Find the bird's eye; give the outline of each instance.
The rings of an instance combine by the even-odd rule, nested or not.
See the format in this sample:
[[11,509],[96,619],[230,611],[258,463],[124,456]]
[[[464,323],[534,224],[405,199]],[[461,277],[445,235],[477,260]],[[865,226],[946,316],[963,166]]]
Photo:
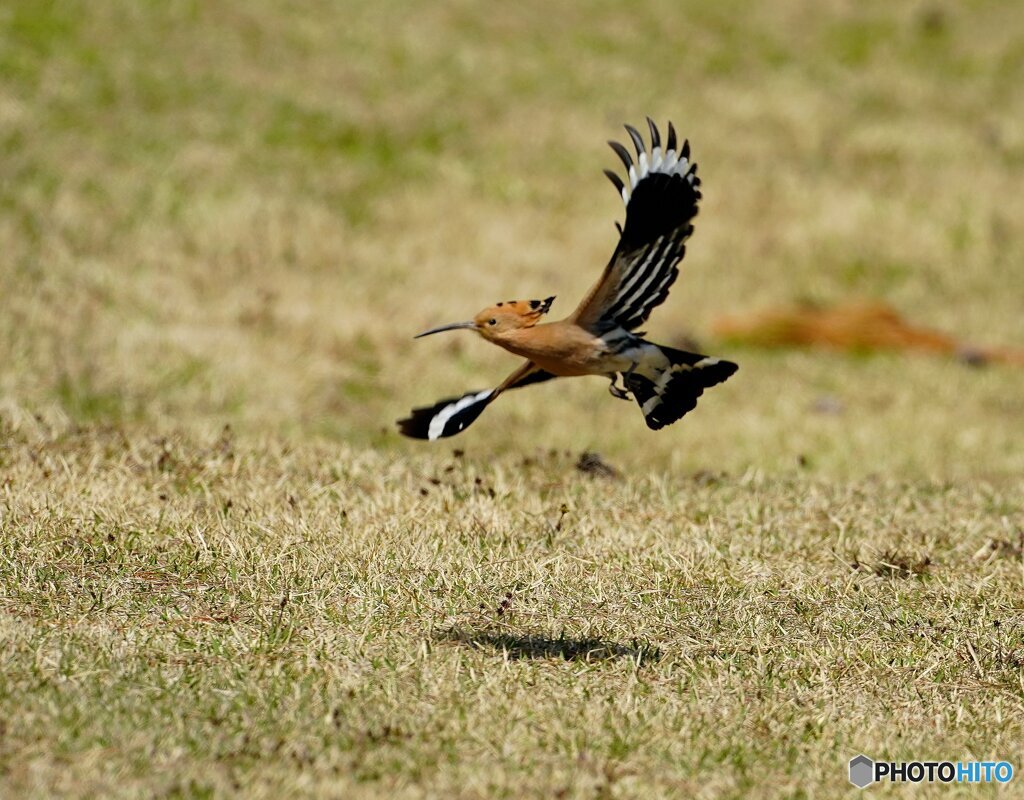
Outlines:
[[488,325],[492,326],[496,325],[496,319],[492,318],[488,321]]

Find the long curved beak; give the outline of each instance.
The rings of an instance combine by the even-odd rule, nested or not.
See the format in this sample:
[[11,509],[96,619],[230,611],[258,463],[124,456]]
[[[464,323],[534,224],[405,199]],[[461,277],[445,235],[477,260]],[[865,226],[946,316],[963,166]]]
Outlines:
[[451,330],[462,329],[476,329],[476,323],[472,321],[466,321],[464,322],[453,323],[433,328],[416,335],[414,338],[421,338],[429,335]]

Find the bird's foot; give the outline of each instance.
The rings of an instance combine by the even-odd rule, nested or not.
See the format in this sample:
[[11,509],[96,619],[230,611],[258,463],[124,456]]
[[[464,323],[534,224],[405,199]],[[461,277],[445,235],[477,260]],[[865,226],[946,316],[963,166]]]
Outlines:
[[617,399],[626,400],[630,400],[631,396],[629,392],[626,388],[617,386],[618,374],[612,374],[609,389],[610,394]]

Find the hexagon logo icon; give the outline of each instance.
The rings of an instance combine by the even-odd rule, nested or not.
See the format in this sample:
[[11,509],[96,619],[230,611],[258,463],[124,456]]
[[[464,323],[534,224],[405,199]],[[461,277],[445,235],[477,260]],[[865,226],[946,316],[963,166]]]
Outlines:
[[874,779],[873,761],[863,754],[859,754],[849,761],[849,779],[852,784],[862,789],[872,783]]

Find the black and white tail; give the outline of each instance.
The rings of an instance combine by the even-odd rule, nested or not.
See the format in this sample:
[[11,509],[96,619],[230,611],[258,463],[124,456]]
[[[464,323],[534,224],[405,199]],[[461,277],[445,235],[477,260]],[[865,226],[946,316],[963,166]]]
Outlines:
[[659,348],[669,360],[670,364],[653,380],[643,375],[637,374],[624,375],[624,382],[639,404],[649,429],[657,430],[676,422],[695,407],[704,390],[725,381],[737,371],[738,367],[734,362],[659,346]]

